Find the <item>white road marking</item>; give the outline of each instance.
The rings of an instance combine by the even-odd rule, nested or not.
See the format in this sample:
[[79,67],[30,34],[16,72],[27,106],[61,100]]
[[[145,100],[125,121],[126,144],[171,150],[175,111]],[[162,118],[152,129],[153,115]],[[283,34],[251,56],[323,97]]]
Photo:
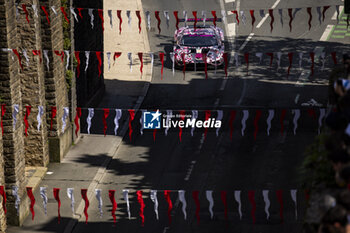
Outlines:
[[53,174],[53,172],[49,171],[45,173],[49,175]]
[[[270,14],[265,14],[265,15],[261,21],[260,21],[256,27],[256,28],[260,28],[262,25],[266,20],[269,15]],[[281,0],[277,0],[271,8],[271,9],[275,9],[277,5],[278,5]]]
[[297,94],[295,100],[295,104],[297,104],[299,100],[300,94]]
[[[337,11],[335,11],[335,12],[331,19],[334,20],[338,19],[337,18]],[[339,8],[339,12],[342,12],[344,8],[344,6],[340,6]]]
[[254,33],[250,33],[246,40],[245,41],[239,49],[240,50],[244,49],[244,48],[247,44],[252,38],[254,35]]
[[223,91],[226,85],[227,81],[227,79],[224,79],[221,86],[219,90],[222,91]]
[[228,31],[227,32],[228,37],[234,37],[236,34],[236,23],[229,23],[227,26]]
[[327,25],[327,26],[325,30],[320,39],[320,41],[326,41],[329,35],[332,30],[332,28],[335,26],[333,25]]
[[236,1],[234,0],[224,0],[226,4],[228,3],[232,3]]

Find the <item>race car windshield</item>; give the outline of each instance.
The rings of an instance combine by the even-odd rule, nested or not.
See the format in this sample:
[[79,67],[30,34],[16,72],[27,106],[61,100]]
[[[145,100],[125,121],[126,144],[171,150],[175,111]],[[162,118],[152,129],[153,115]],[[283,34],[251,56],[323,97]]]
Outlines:
[[213,35],[184,35],[182,38],[181,43],[182,45],[187,46],[191,46],[195,47],[202,46],[213,46],[218,45],[218,42],[215,36]]

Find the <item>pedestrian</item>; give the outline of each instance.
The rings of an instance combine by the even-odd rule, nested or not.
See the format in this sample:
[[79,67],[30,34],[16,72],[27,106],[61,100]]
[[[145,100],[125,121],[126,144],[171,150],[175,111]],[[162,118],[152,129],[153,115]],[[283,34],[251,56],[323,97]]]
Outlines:
[[350,233],[350,226],[348,222],[347,214],[347,210],[343,206],[337,205],[336,206],[328,210],[321,220],[321,224],[318,233]]

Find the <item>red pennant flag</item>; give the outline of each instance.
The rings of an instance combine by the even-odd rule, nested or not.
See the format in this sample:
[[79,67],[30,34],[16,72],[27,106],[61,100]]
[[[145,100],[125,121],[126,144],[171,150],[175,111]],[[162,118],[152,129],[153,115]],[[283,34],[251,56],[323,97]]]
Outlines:
[[139,52],[138,55],[141,65],[140,66],[140,71],[142,77],[143,71],[143,53],[141,52]]
[[161,65],[161,80],[163,80],[163,76],[164,62],[164,54],[165,53],[161,52],[160,51],[159,56],[161,63],[162,67]]
[[31,202],[30,205],[30,209],[32,216],[32,220],[34,220],[35,213],[34,208],[35,202],[35,198],[32,191],[32,187],[26,187],[27,194]]
[[311,28],[312,14],[311,9],[313,8],[309,7],[307,9],[308,16],[309,14],[309,19],[308,23],[309,27],[309,31]]
[[317,115],[314,109],[307,109],[308,115],[314,119],[315,120],[317,120]]
[[75,132],[76,136],[77,137],[78,137],[78,133],[80,128],[79,124],[79,120],[81,116],[81,109],[82,108],[78,107],[76,109],[76,114],[74,122],[75,122],[76,128]]
[[13,53],[17,56],[18,60],[21,70],[23,70],[23,66],[21,62],[21,58],[17,50],[18,49],[12,49]]
[[288,8],[289,21],[290,33],[292,30],[292,26],[293,16],[292,11],[293,9],[292,8]]
[[205,76],[205,79],[208,79],[207,66],[207,54],[206,53],[202,53],[202,58],[204,62],[205,67],[204,65]]
[[2,132],[2,136],[4,134],[3,125],[3,117],[6,111],[6,106],[7,105],[3,104],[1,106],[1,120],[0,124]]
[[192,13],[195,19],[194,26],[194,31],[196,31],[197,19],[198,21],[197,16],[197,11],[192,11]]
[[2,197],[2,205],[5,215],[7,214],[6,203],[7,199],[6,198],[6,194],[4,188],[4,186],[0,186],[0,194]]
[[281,135],[283,135],[284,127],[283,121],[284,121],[286,114],[287,110],[285,109],[283,109],[281,113],[280,123],[281,127]]
[[282,224],[284,220],[283,215],[283,197],[282,190],[277,190],[276,193],[278,201],[280,205],[280,214],[281,222]]
[[28,130],[29,125],[28,122],[28,118],[30,114],[31,110],[31,106],[25,106],[26,110],[25,117],[24,115],[25,130],[25,135],[28,136],[27,132]]
[[159,11],[155,11],[155,18],[156,18],[158,22],[157,27],[158,27],[159,35],[161,32],[161,27],[160,29],[161,20],[159,16]]
[[156,137],[157,129],[154,129],[153,132],[153,137],[155,143]]
[[22,4],[22,8],[25,13],[26,17],[26,19],[29,25],[29,13],[28,12],[25,4]]
[[183,80],[185,80],[185,76],[186,66],[185,55],[186,54],[182,53],[181,56],[183,64]]
[[117,203],[115,199],[115,190],[109,190],[109,198],[112,204],[112,208],[111,212],[113,219],[115,225],[116,222],[116,216],[115,212],[117,208]]
[[87,195],[87,189],[81,189],[81,195],[84,201],[85,201],[84,214],[86,218],[86,225],[88,221],[88,213],[89,201]]
[[115,52],[113,57],[114,63],[116,59],[120,57],[122,53],[120,52]]
[[334,65],[338,65],[337,64],[336,52],[331,52],[332,60],[333,58]]
[[169,190],[165,190],[164,193],[165,198],[168,204],[168,213],[169,225],[171,225],[172,218],[171,215],[171,211],[173,207],[172,202],[170,196],[170,192]]
[[63,14],[65,18],[65,19],[68,23],[69,24],[70,23],[68,17],[67,18],[67,13],[65,11],[64,7],[60,7],[61,11]]
[[78,9],[78,13],[81,19],[83,19],[82,12],[81,12],[83,8],[75,8]]
[[244,55],[246,64],[247,64],[247,74],[248,76],[249,68],[249,53],[245,53]]
[[42,63],[41,50],[32,50],[34,56],[39,56],[39,60],[41,64]]
[[311,76],[315,75],[314,74],[314,54],[315,56],[314,52],[310,52],[311,64]]
[[225,65],[224,69],[225,71],[225,77],[229,76],[228,75],[227,68],[228,70],[228,55],[226,51],[223,55]]
[[231,110],[229,123],[230,129],[230,138],[232,141],[232,136],[234,128],[233,125],[234,120],[236,116],[236,112],[235,110]]
[[61,202],[59,197],[59,193],[60,189],[58,188],[53,188],[53,193],[54,197],[58,204],[58,224],[60,224],[60,212]]
[[[186,111],[182,110],[180,112],[181,117],[180,117],[183,122],[185,118],[185,112]],[[181,143],[182,140],[182,127],[179,127],[179,137]]]
[[[205,113],[205,121],[206,121],[210,118],[211,114],[211,111],[210,110],[206,110]],[[206,127],[205,126],[204,139],[206,139],[207,131],[208,133],[208,128]]]
[[273,9],[269,9],[269,15],[271,18],[270,24],[271,32],[273,31],[274,16],[273,15]]
[[45,13],[48,24],[49,25],[50,25],[50,21],[48,12],[47,11],[45,6],[41,6],[41,8],[44,12]]
[[129,137],[131,142],[132,138],[132,127],[131,123],[134,119],[135,115],[135,111],[133,110],[128,110],[129,114]]
[[228,218],[228,212],[227,197],[227,191],[221,191],[221,199],[224,205],[224,213],[225,219],[227,222]]
[[178,11],[174,11],[173,13],[176,20],[176,29],[179,30],[178,24],[179,25]]
[[55,50],[54,52],[56,55],[61,57],[62,64],[64,61],[64,59],[63,61],[64,57],[64,51],[60,51],[62,52]]
[[142,196],[142,191],[136,191],[137,197],[137,199],[140,205],[140,210],[139,214],[141,218],[141,226],[144,226],[144,210],[145,206]]
[[258,131],[258,122],[262,114],[262,111],[260,110],[256,110],[256,114],[254,120],[254,140],[256,140],[256,138]]
[[53,119],[55,118],[57,111],[57,110],[56,106],[52,106],[51,109],[51,118],[50,127],[50,131],[52,131],[53,127]]
[[136,12],[136,15],[138,19],[138,23],[139,33],[141,33],[141,17],[140,12],[138,9]]
[[323,22],[325,19],[325,12],[326,12],[329,7],[330,9],[330,6],[324,6],[323,9],[322,13],[323,17]]
[[98,9],[98,14],[101,20],[101,25],[103,32],[104,30],[104,22],[103,9]]
[[122,31],[122,27],[121,27],[123,20],[122,22],[121,10],[117,10],[117,16],[119,20],[119,33],[120,35]]
[[256,220],[255,214],[256,210],[256,206],[255,197],[254,198],[255,194],[255,191],[248,191],[248,197],[250,202],[252,206],[251,215],[253,220],[253,224],[255,224]]
[[200,208],[199,195],[199,191],[193,191],[192,194],[192,196],[194,200],[196,205],[196,209],[195,214],[197,219],[197,223],[199,226],[200,218],[199,214]]
[[237,10],[233,10],[235,11],[231,11],[234,15],[235,13],[236,22],[237,20],[237,25],[239,25],[239,21],[240,23],[238,14]]
[[109,114],[109,109],[105,108],[104,110],[103,108],[104,113],[103,116],[103,120],[102,118],[104,127],[103,129],[105,137],[106,136],[107,124],[106,120]]
[[96,51],[96,56],[98,60],[98,65],[99,77],[100,77],[102,72],[101,68],[102,64],[101,55],[101,51]]
[[80,56],[80,51],[76,51],[74,52],[75,56],[75,57],[77,61],[77,68],[76,66],[77,74],[78,79],[80,75],[80,58],[79,54]]
[[287,72],[289,77],[291,66],[292,66],[293,56],[293,52],[289,52],[291,53],[288,53],[289,63],[288,71]]
[[213,19],[213,23],[216,28],[217,15],[216,17],[216,11],[211,11],[211,13],[214,18]]
[[254,14],[254,10],[250,10],[250,14],[252,21],[252,30],[254,28],[254,24],[256,19],[255,18]]
[[266,55],[270,56],[270,68],[272,66],[273,58],[274,58],[274,54],[272,53],[266,53]]

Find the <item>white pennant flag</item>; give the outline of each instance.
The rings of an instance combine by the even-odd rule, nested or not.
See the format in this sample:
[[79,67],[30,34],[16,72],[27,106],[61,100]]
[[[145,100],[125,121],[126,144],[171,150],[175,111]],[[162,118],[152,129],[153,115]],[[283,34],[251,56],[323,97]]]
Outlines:
[[222,20],[223,23],[226,24],[226,11],[225,10],[221,10]]
[[185,191],[183,190],[178,190],[179,199],[182,204],[182,211],[184,215],[184,219],[186,220],[187,218],[187,214],[186,209],[187,205],[185,197]]
[[111,59],[110,61],[111,56],[111,52],[107,52],[107,56],[108,66],[108,71],[110,71],[111,63]]
[[259,64],[260,64],[262,60],[263,54],[262,52],[257,52],[256,55],[257,58],[258,56],[259,60]]
[[192,59],[194,63],[194,70],[196,73],[196,53],[191,53]]
[[151,59],[151,74],[153,71],[154,58],[154,54],[152,53],[153,52],[149,53],[149,55]]
[[337,18],[336,16],[337,20],[337,23],[339,23],[339,13],[340,15],[339,5],[336,5]]
[[174,58],[175,60],[174,55],[175,55],[174,52],[170,52],[170,57],[172,61],[172,73],[174,77],[175,71],[175,62]]
[[301,52],[299,52],[299,67],[301,70],[302,66],[302,61],[303,53]]
[[146,110],[141,110],[142,112],[142,114],[140,118],[140,123],[141,127],[140,128],[140,134],[143,135],[144,123],[144,119],[143,121],[144,116],[144,112],[145,114]]
[[151,27],[151,19],[150,12],[148,11],[145,12],[147,21],[147,27],[149,31]]
[[321,7],[320,6],[316,8],[317,10],[318,15],[318,19],[321,26],[322,21],[321,20],[322,17],[321,12]]
[[242,126],[241,132],[242,134],[242,136],[244,136],[244,132],[246,127],[246,120],[248,119],[249,115],[249,111],[247,110],[243,110],[243,117],[241,122]]
[[128,11],[127,9],[126,14],[128,18],[128,22],[129,30],[131,27],[131,22],[132,18],[131,17],[131,13],[129,9]]
[[127,55],[130,62],[129,64],[130,70],[131,73],[132,71],[132,53],[130,52],[129,51]]
[[173,113],[172,110],[167,110],[166,123],[167,127],[165,127],[165,135],[167,136],[169,128],[171,123],[170,123],[172,116]]
[[246,19],[245,12],[244,11],[240,11],[241,18],[244,25],[246,25]]
[[37,19],[38,17],[38,10],[37,5],[33,4],[32,7],[32,8],[34,12],[34,15]]
[[89,135],[90,133],[91,121],[94,115],[94,109],[92,108],[88,108],[88,113],[87,120],[88,127],[87,129]]
[[234,191],[234,195],[235,199],[238,204],[238,212],[240,216],[240,219],[242,219],[242,211],[241,207],[242,209],[241,202],[241,191]]
[[44,111],[43,106],[38,106],[38,112],[37,119],[38,123],[37,130],[40,131],[40,127],[42,122],[42,118]]
[[350,136],[350,123],[349,123],[345,131],[346,135]]
[[[223,111],[221,110],[217,110],[217,115],[216,119],[217,121],[221,121],[223,117]],[[216,131],[216,135],[217,137],[220,129],[220,128],[217,128]],[[221,127],[221,125],[219,126]]]
[[63,134],[66,126],[66,120],[68,116],[69,112],[69,107],[64,107],[63,110],[64,110],[62,118],[62,124],[63,122],[62,127],[62,132]]
[[55,6],[51,6],[51,8],[55,15],[57,16],[57,12],[55,8]]
[[49,63],[48,50],[43,50],[44,56],[46,60],[47,71],[48,69],[49,71]]
[[320,111],[320,113],[318,121],[319,126],[318,130],[318,134],[320,134],[320,132],[322,125],[323,118],[325,117],[326,112],[324,108],[321,108]]
[[70,55],[70,51],[66,50],[64,51],[66,55],[66,70],[68,70],[69,64]]
[[94,27],[94,18],[93,9],[88,9],[88,13],[90,17],[90,23],[93,30]]
[[43,200],[43,205],[45,213],[46,216],[47,214],[47,204],[48,200],[47,195],[47,187],[40,187],[40,195]]
[[90,58],[89,54],[90,56],[90,51],[85,51],[86,60],[85,73],[87,71],[89,64],[89,56]]
[[19,112],[19,106],[20,105],[16,104],[15,103],[12,115],[13,121],[13,128],[15,131],[17,119],[17,116]]
[[170,17],[169,16],[169,12],[168,11],[164,11],[164,16],[166,20],[167,29],[169,29],[169,21]]
[[185,21],[185,26],[187,26],[187,22],[188,18],[187,11],[183,11],[183,17]]
[[270,216],[269,210],[270,206],[270,201],[268,196],[269,192],[268,190],[263,190],[262,192],[264,201],[265,203],[265,207],[266,219],[268,220]]
[[127,210],[129,221],[131,218],[131,214],[130,209],[129,198],[128,196],[129,190],[124,190],[123,188],[122,193],[123,191],[123,197],[126,202],[127,206]]
[[68,197],[71,201],[71,207],[72,213],[74,216],[74,207],[75,203],[74,192],[74,188],[67,188],[67,195]]
[[203,23],[204,27],[206,24],[206,11],[202,11],[201,15],[202,13]]
[[154,204],[154,211],[156,215],[156,219],[159,220],[158,209],[158,203],[157,194],[157,190],[150,190],[150,197],[152,201]]
[[325,63],[325,57],[326,53],[324,52],[323,51],[320,55],[320,56],[322,60],[322,66],[321,71],[325,70],[324,69]]
[[293,122],[294,126],[293,132],[294,130],[294,135],[296,135],[296,130],[298,126],[298,123],[297,122],[300,116],[300,110],[298,109],[294,109],[293,111],[292,109],[292,113],[294,114]]
[[108,15],[110,19],[110,27],[113,28],[113,21],[112,10],[108,10],[107,13],[108,11]]
[[267,120],[267,135],[270,135],[271,123],[271,122],[274,117],[274,110],[269,110],[269,114]]
[[12,195],[14,196],[15,200],[15,208],[17,212],[17,216],[19,216],[19,212],[20,198],[18,194],[18,186],[12,186]]
[[[192,121],[198,118],[198,111],[196,110],[192,110],[192,120],[191,118]],[[191,136],[193,136],[194,131],[195,127],[193,126],[191,129]]]
[[24,58],[25,56],[26,62],[26,66],[29,66],[29,57],[28,57],[26,49],[24,49],[22,50],[23,54]]
[[100,214],[100,218],[102,218],[103,214],[103,212],[102,207],[103,203],[101,195],[101,189],[95,189],[95,194],[96,198],[98,201],[98,206]]
[[239,67],[240,63],[239,59],[239,55],[236,51],[234,54],[234,58],[236,67]]
[[212,193],[214,192],[211,190],[207,190],[206,193],[206,197],[209,202],[209,210],[211,217],[212,220],[214,215],[213,213],[213,209],[214,203]]
[[295,205],[295,216],[297,221],[298,217],[296,216],[298,216],[297,212],[298,214],[297,209],[297,190],[290,190],[291,196],[292,199]]
[[114,127],[115,136],[117,136],[117,132],[119,127],[119,121],[122,115],[122,110],[120,109],[115,109],[116,114],[114,119],[115,129]]
[[72,7],[70,7],[70,11],[74,17],[77,22],[79,22],[77,15],[75,12],[75,9]]
[[262,9],[258,12],[260,13],[260,17],[264,18],[265,16],[264,10]]
[[278,63],[277,71],[280,67],[282,53],[281,52],[277,52],[277,65]]
[[283,28],[283,9],[278,9],[278,10],[280,17],[280,21]]

